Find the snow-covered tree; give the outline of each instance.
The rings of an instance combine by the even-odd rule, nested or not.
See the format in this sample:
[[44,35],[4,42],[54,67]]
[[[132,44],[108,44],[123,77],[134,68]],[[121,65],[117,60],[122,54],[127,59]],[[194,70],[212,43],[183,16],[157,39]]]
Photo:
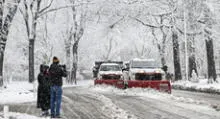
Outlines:
[[35,41],[37,37],[37,26],[39,21],[38,20],[41,16],[45,14],[52,4],[53,2],[53,0],[50,0],[50,1],[46,6],[42,7],[42,4],[43,0],[24,0],[23,3],[23,9],[20,10],[23,16],[25,23],[27,34],[27,35],[29,42],[29,82],[33,82],[35,79],[35,70],[34,66],[35,56],[34,58],[35,50]]
[[7,37],[9,33],[10,27],[12,23],[14,17],[17,11],[18,6],[20,2],[20,0],[11,0],[7,1],[3,0],[0,0],[0,86],[4,85],[3,84],[3,67],[4,57],[5,49],[7,41]]

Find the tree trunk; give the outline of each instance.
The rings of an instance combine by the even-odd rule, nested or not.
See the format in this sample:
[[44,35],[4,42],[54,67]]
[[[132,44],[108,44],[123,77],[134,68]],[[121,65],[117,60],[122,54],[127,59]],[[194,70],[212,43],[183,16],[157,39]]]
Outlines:
[[[9,8],[8,13],[4,15],[4,2],[6,1],[0,1],[0,51],[1,49],[0,54],[0,87],[4,86],[3,85],[3,70],[4,54],[7,40],[8,32],[9,34],[9,29],[11,25],[11,23],[14,18],[15,14],[16,14],[18,5],[16,4],[10,7]],[[20,3],[20,0],[18,0],[17,3]]]
[[73,55],[73,62],[71,74],[71,83],[73,83],[73,80],[75,84],[77,84],[76,77],[77,70],[78,66],[77,68],[78,60],[78,46],[79,40],[77,40],[73,45],[73,50],[72,48],[73,53],[72,51]]
[[[0,53],[0,87],[4,86],[3,85],[3,63],[4,59],[3,61],[4,57],[4,51],[3,49]],[[2,46],[1,45],[1,47],[2,47]]]
[[166,62],[164,54],[166,53],[164,51],[160,51],[162,52],[160,56],[161,56],[161,62],[162,66],[166,66]]
[[34,39],[29,39],[29,82],[32,83],[33,82],[35,77],[34,74]]
[[205,40],[207,53],[207,57],[208,71],[208,78],[211,79],[213,79],[216,83],[216,78],[217,78],[215,66],[214,55],[213,44],[213,40],[210,38],[209,38]]
[[175,80],[181,80],[182,78],[181,72],[180,57],[179,48],[178,37],[177,33],[173,31],[172,35],[173,47],[173,54],[174,66],[174,70]]
[[66,66],[68,73],[66,80],[67,78],[67,83],[71,83],[71,77],[70,73],[71,67],[71,46],[68,44],[66,44],[66,53],[67,67]]
[[192,71],[194,70],[198,77],[197,68],[195,54],[195,45],[194,36],[189,36],[190,40],[189,38],[189,44],[188,42],[189,48],[189,55],[188,59],[189,57],[188,62],[188,68],[189,66],[188,73],[189,77],[192,78]]

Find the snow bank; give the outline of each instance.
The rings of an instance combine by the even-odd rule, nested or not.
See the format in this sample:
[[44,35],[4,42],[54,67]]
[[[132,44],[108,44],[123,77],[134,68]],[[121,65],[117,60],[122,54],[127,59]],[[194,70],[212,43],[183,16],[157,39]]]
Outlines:
[[[0,104],[7,104],[18,103],[31,102],[35,102],[37,98],[37,84],[35,81],[33,84],[25,81],[18,82],[20,81],[16,81],[6,85],[6,88],[0,88]],[[78,82],[77,80],[77,85],[72,85],[64,84],[63,88],[68,87],[85,86],[89,86],[94,84],[94,81],[92,80],[79,80]]]
[[36,101],[36,95],[34,94],[34,90],[33,90],[34,85],[30,83],[22,81],[23,82],[13,82],[5,86],[7,87],[0,89],[0,104],[16,103],[31,102]]
[[147,88],[129,88],[125,90],[120,90],[122,89],[115,88],[111,86],[103,85],[96,85],[98,86],[91,87],[91,91],[92,90],[96,92],[111,93],[118,95],[131,96],[135,96],[141,98],[145,100],[146,99],[145,97],[157,100],[173,103],[173,102],[180,103],[188,104],[199,105],[205,106],[209,108],[212,106],[202,100],[195,100],[191,98],[187,98],[178,96],[174,96],[174,95],[161,92],[158,91],[153,89]]
[[[171,107],[173,106],[180,107],[185,110],[191,110],[195,112],[196,114],[197,112],[199,113],[201,112],[205,114],[209,115],[209,114],[217,116],[215,117],[220,117],[220,113],[218,112],[220,109],[220,107],[216,105],[214,105],[214,106],[203,100],[198,100],[190,98],[187,98],[179,96],[175,96],[171,94],[163,93],[153,89],[149,89],[145,88],[146,89],[140,88],[132,88],[124,90],[119,89],[109,86],[103,85],[99,86],[101,85],[97,86],[90,87],[92,91],[97,92],[99,92],[105,94],[110,94],[126,96],[130,97],[131,96],[142,99],[143,101],[146,100],[146,101],[150,99],[151,100],[155,100],[156,103],[162,106],[160,107],[163,108],[168,111],[172,112],[175,111],[176,114],[181,113],[176,110],[172,110],[172,108],[169,108],[170,107],[165,104],[170,104]],[[182,112],[180,112],[184,114],[183,115],[188,113]]]
[[[47,118],[41,118],[41,117],[32,116],[27,114],[22,114],[22,113],[12,113],[12,112],[9,112],[7,115],[8,115],[9,119],[47,119]],[[4,119],[3,114],[2,113],[0,113],[0,119]],[[48,118],[50,118],[48,117]]]
[[198,83],[194,83],[189,81],[179,81],[172,83],[172,87],[175,89],[187,90],[194,91],[202,92],[211,93],[215,93],[220,94],[220,79],[216,80],[218,81],[218,83],[214,82],[216,83],[208,84],[207,81],[208,83],[208,79],[200,79]]
[[64,88],[71,87],[85,86],[89,86],[94,85],[94,80],[77,80],[77,84],[69,85],[71,84],[64,84],[63,86]]
[[112,100],[104,96],[105,95],[96,94],[96,98],[101,101],[104,105],[102,108],[102,110],[106,115],[110,115],[112,119],[136,119],[138,118],[128,112],[117,106],[117,105],[112,102]]

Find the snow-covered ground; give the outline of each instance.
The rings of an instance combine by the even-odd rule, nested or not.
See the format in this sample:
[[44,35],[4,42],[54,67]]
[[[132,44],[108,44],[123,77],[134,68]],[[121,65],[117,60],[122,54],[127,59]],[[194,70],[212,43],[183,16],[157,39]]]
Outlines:
[[63,85],[64,88],[68,87],[72,87],[83,86],[89,86],[94,85],[94,81],[92,80],[78,80],[77,83],[77,85],[73,84],[74,85],[66,84],[64,82],[64,87]]
[[[181,112],[181,115],[189,115],[189,117],[194,114],[187,110],[192,110],[198,112],[202,112],[205,114],[209,115],[209,114],[217,116],[215,117],[220,117],[220,112],[219,114],[220,107],[219,105],[214,109],[211,104],[204,100],[197,100],[192,98],[188,98],[180,96],[176,96],[171,94],[163,93],[157,91],[152,89],[132,88],[124,90],[115,88],[111,86],[103,85],[98,85],[94,86],[93,80],[81,80],[77,82],[77,85],[64,85],[64,87],[73,87],[78,87],[74,90],[84,91],[83,95],[89,94],[85,96],[97,97],[94,99],[100,100],[103,104],[102,111],[111,116],[109,117],[116,118],[114,117],[120,118],[125,117],[136,118],[136,116],[131,113],[131,114],[124,108],[119,106],[115,101],[114,96],[115,95],[128,97],[131,96],[135,97],[135,99],[139,99],[145,101],[152,101],[156,100],[155,105],[160,105],[160,107],[166,110],[169,110],[169,108],[180,107],[182,107],[177,109],[183,109],[188,111],[186,112],[176,111],[177,114]],[[13,82],[9,84],[8,83],[7,88],[0,89],[0,104],[7,105],[7,104],[16,103],[31,102],[36,101],[36,93],[34,93],[34,89],[37,87],[27,82]],[[29,115],[21,113],[13,113],[11,112],[7,114],[12,117],[16,117],[16,119],[42,119],[42,118]],[[206,82],[201,81],[199,84],[201,88],[208,88],[212,86],[207,86]],[[180,85],[185,85],[190,86],[189,84],[193,85],[193,83],[186,84],[186,82],[179,82]],[[219,89],[218,84],[210,84],[208,85],[216,86],[215,89]],[[3,119],[2,113],[0,111],[0,119]],[[73,93],[71,88],[70,89],[70,97]],[[167,104],[171,104],[168,108]],[[78,86],[82,86],[79,89]],[[127,100],[132,100],[131,98]]]
[[167,99],[179,102],[190,103],[199,104],[203,104],[203,102],[201,101],[197,101],[189,98],[179,97],[174,96],[174,95],[161,92],[158,91],[153,89],[145,88],[131,88],[124,90],[118,89],[111,86],[103,85],[99,85],[101,86],[96,86],[91,88],[91,90],[93,90],[97,92],[101,92],[110,93],[121,95],[133,96],[137,96],[142,98],[143,97],[154,98],[152,99],[169,100]]
[[[195,110],[199,112],[204,112],[207,114],[218,115],[216,116],[220,117],[220,112],[219,114],[220,106],[220,105],[214,105],[216,106],[214,109],[213,105],[206,101],[201,99],[202,100],[197,100],[195,99],[178,96],[177,96],[170,94],[160,92],[153,89],[149,89],[145,88],[146,89],[140,88],[132,88],[124,90],[118,89],[111,86],[101,85],[99,86],[91,87],[91,91],[92,90],[96,92],[100,92],[118,95],[131,96],[139,97],[140,98],[144,100],[150,99],[154,99],[156,102],[161,101],[161,102],[170,104],[178,106],[188,110]],[[215,111],[216,110],[218,111]]]
[[5,87],[0,89],[0,104],[17,103],[29,102],[36,101],[36,97],[34,93],[33,94],[34,90],[33,90],[34,85],[27,82],[19,82],[15,81],[17,82],[12,82],[9,84],[5,85]]
[[186,90],[195,91],[207,92],[212,93],[219,93],[220,95],[220,79],[217,79],[218,83],[215,82],[211,84],[212,83],[208,84],[207,81],[208,83],[208,79],[199,79],[199,82],[197,83],[192,82],[188,81],[179,81],[172,83],[173,88]]
[[[16,81],[9,83],[5,84],[5,86],[1,88],[0,89],[0,104],[4,105],[11,104],[23,103],[30,102],[35,102],[37,98],[37,94],[36,92],[37,88],[37,84],[36,82],[32,84],[24,81]],[[10,112],[6,114],[13,119],[45,119],[43,118],[42,118],[25,114],[19,113],[14,113]],[[93,85],[93,80],[79,80],[78,82],[77,80],[77,85],[72,85],[64,84],[63,88],[64,87],[71,87],[82,86],[86,86]],[[3,114],[4,113],[0,112],[0,119],[3,119]]]
[[[10,119],[45,119],[47,118],[43,118],[30,115],[26,114],[18,113],[9,112],[8,114],[7,112],[7,117]],[[0,119],[5,119],[5,116],[4,118],[2,113],[0,113]]]
[[[0,104],[6,104],[19,103],[32,102],[36,101],[37,97],[36,90],[37,92],[37,83],[32,84],[24,81],[19,82],[17,81],[13,82],[12,82],[6,85],[5,86],[7,87],[0,88]],[[64,84],[63,88],[64,87],[71,87],[82,86],[93,85],[93,80],[79,80],[78,82],[77,80],[77,85],[72,85]]]

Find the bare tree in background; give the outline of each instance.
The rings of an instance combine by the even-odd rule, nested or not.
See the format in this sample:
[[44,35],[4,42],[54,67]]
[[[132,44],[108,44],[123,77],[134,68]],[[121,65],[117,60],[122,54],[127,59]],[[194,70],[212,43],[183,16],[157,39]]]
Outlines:
[[[157,35],[155,33],[155,28],[152,27],[151,30],[152,28],[152,34],[154,38],[154,39],[156,42],[157,47],[160,55],[161,61],[162,66],[166,66],[166,61],[165,57],[166,51],[167,39],[169,28],[170,27],[168,27],[164,25],[163,25],[165,20],[167,20],[171,14],[171,12],[167,12],[167,13],[155,16],[153,17],[156,19],[157,23],[158,24],[162,25],[158,28],[156,29],[159,29],[162,34],[162,38],[160,39],[158,39]],[[158,19],[160,20],[157,20]]]
[[181,80],[182,78],[181,70],[180,59],[180,52],[179,48],[178,35],[176,31],[174,29],[172,32],[172,36],[173,50],[173,54],[174,64],[174,68],[175,80]]
[[187,47],[189,56],[188,57],[188,72],[189,78],[192,78],[192,71],[194,70],[198,77],[197,65],[196,60],[196,53],[195,48],[196,44],[195,43],[195,39],[196,35],[199,35],[194,33],[197,32],[200,27],[197,21],[197,20],[200,16],[202,10],[201,7],[201,1],[195,0],[185,0],[187,15],[187,32],[188,30],[190,32],[195,34],[189,35],[187,37],[188,46]]
[[172,44],[173,49],[173,53],[174,71],[175,80],[182,80],[181,64],[180,57],[179,39],[178,33],[177,31],[177,27],[176,23],[177,19],[175,14],[177,13],[177,2],[179,1],[172,0],[168,0],[169,2],[168,1],[169,5],[169,8],[171,12],[170,20],[171,28],[170,26],[172,33],[172,37],[171,35],[173,46]]
[[73,38],[72,31],[73,33],[72,29],[73,27],[69,28],[64,32],[66,33],[63,33],[63,36],[65,44],[66,58],[66,62],[67,66],[66,66],[68,73],[67,78],[66,76],[67,83],[71,83],[71,74],[70,76],[71,72],[70,74],[71,68],[71,46],[72,44],[71,43]]
[[108,44],[105,46],[106,51],[107,51],[106,53],[102,55],[102,58],[105,60],[112,60],[112,58],[111,54],[113,54],[114,47],[116,42],[115,41],[115,36],[114,38],[115,34],[116,36],[115,31],[117,31],[117,28],[114,27],[121,22],[124,18],[123,16],[122,18],[121,18],[118,20],[117,20],[107,27],[107,33],[106,37],[107,35],[106,39],[107,38],[106,40],[108,40]]
[[[52,59],[53,51],[53,46],[52,46],[50,41],[51,41],[50,37],[48,35],[48,14],[45,14],[42,18],[44,21],[44,27],[42,32],[44,32],[40,34],[42,34],[42,38],[40,39],[38,40],[40,40],[40,44],[42,47],[42,48],[38,50],[40,54],[41,55],[37,55],[36,58],[38,58],[41,64],[43,61],[43,64],[49,64],[51,59]],[[35,52],[37,53],[37,48]]]
[[66,31],[68,36],[65,45],[66,43],[66,49],[67,61],[71,59],[67,57],[70,57],[70,48],[69,44],[73,45],[72,46],[72,66],[71,73],[69,81],[72,85],[73,83],[77,84],[76,76],[78,67],[78,49],[79,43],[84,33],[85,24],[86,20],[86,8],[87,4],[85,3],[80,5],[80,2],[88,2],[85,0],[78,1],[74,0],[70,0],[68,1],[72,4],[71,8],[72,20],[70,25],[72,26]]
[[[5,49],[7,41],[7,35],[8,37],[10,27],[14,17],[17,11],[18,5],[20,2],[20,0],[14,0],[14,3],[6,3],[5,0],[0,0],[0,87],[3,86],[3,67],[4,57]],[[7,11],[7,13],[4,12]]]
[[213,25],[215,24],[215,20],[213,18],[212,14],[213,14],[210,9],[207,5],[203,4],[203,18],[202,18],[197,22],[204,24],[204,33],[206,48],[207,58],[208,74],[208,83],[212,83],[214,82],[212,81],[217,82],[216,78],[217,78],[216,70],[215,66],[214,51],[212,32],[213,32]]
[[34,73],[34,53],[35,47],[34,49],[35,43],[35,42],[37,35],[37,28],[38,20],[41,16],[45,14],[52,4],[53,0],[50,0],[49,4],[43,8],[41,7],[42,3],[43,0],[24,0],[23,2],[23,6],[24,8],[20,10],[23,16],[25,23],[27,34],[27,35],[29,42],[29,82],[33,82],[35,78]]

